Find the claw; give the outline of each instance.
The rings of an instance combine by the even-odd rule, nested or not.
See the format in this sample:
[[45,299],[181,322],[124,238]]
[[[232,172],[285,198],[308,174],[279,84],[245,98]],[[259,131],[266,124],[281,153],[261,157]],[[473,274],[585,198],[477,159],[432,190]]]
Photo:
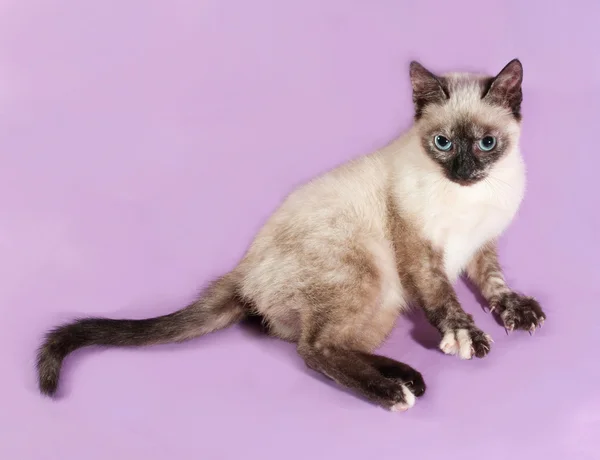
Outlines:
[[489,309],[489,313],[493,313],[496,307],[495,308],[495,304],[494,306],[490,306]]
[[530,335],[533,335],[536,329],[536,325],[533,323],[532,323],[530,328],[529,331]]
[[485,334],[486,339],[490,342],[493,343],[495,343],[491,336],[487,334]]

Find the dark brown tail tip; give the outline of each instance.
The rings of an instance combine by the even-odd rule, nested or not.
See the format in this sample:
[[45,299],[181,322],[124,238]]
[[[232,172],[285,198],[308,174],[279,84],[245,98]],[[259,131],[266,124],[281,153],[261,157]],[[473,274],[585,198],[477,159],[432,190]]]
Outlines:
[[48,343],[44,343],[38,352],[37,361],[38,386],[40,391],[43,395],[51,397],[55,396],[58,388],[60,373],[63,357],[55,354],[51,349]]
[[42,395],[50,397],[55,397],[58,387],[58,379],[53,377],[45,376],[40,375],[39,380],[39,389]]

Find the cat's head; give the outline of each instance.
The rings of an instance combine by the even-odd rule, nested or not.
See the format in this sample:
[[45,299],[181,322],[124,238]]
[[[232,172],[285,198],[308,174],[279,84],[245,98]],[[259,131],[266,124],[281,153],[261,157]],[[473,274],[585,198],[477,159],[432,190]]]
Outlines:
[[410,75],[413,91],[413,100],[415,108],[415,126],[420,136],[423,149],[442,169],[447,178],[454,182],[465,186],[476,183],[485,178],[493,166],[505,155],[517,146],[520,130],[523,68],[519,60],[514,59],[505,66],[496,77],[456,73],[439,76],[433,74],[420,64],[413,61],[410,66]]

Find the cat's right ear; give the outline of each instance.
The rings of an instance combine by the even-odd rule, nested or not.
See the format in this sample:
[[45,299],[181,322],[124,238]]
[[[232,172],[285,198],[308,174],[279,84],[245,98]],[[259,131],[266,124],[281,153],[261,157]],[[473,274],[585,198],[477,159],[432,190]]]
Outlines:
[[511,110],[516,119],[521,120],[521,105],[523,97],[521,87],[523,79],[523,67],[521,63],[518,59],[513,59],[504,67],[496,77],[490,79],[483,98],[491,103],[506,107]]
[[424,109],[427,104],[437,103],[441,103],[449,98],[448,90],[442,78],[438,77],[417,62],[413,60],[410,64],[410,78],[413,91],[413,100],[415,108],[415,119],[420,118]]

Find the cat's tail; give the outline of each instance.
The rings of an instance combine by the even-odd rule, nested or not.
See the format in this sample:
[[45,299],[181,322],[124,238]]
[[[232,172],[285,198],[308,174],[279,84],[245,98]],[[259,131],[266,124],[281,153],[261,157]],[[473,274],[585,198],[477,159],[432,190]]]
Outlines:
[[62,362],[68,354],[80,348],[93,345],[116,347],[132,347],[185,341],[229,326],[243,319],[247,312],[237,293],[237,282],[233,272],[215,280],[197,301],[180,310],[170,314],[153,318],[137,320],[123,320],[103,318],[85,318],[58,327],[50,331],[38,351],[37,360],[38,381],[40,392],[51,397],[56,394]]

